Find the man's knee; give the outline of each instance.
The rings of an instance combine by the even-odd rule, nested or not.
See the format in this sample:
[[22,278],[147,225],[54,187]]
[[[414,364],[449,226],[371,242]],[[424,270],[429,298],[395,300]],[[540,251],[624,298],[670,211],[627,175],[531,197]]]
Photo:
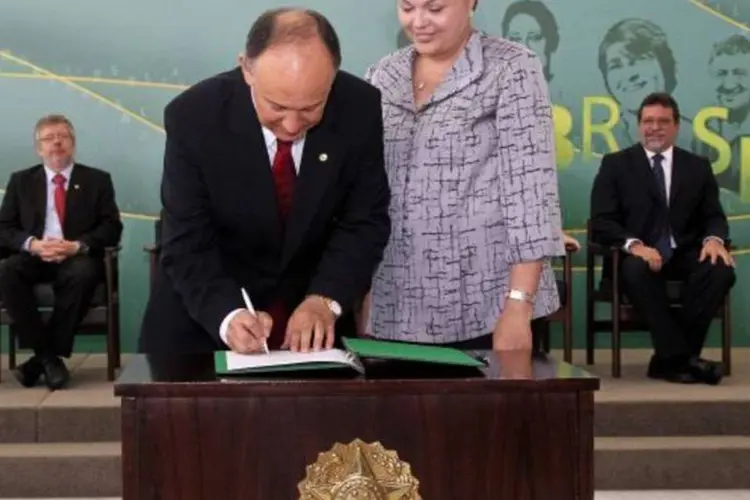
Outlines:
[[703,272],[707,273],[710,282],[721,288],[728,290],[733,287],[736,281],[736,274],[734,268],[725,264],[722,260],[719,260],[713,264],[708,261],[702,264]]
[[25,256],[18,254],[14,254],[0,261],[0,287],[6,288],[11,287],[20,282],[23,281],[23,267],[25,264]]
[[639,257],[628,255],[623,258],[620,264],[620,275],[622,280],[627,283],[641,282],[645,279],[648,279],[653,273],[647,262]]
[[57,283],[68,285],[73,285],[94,286],[99,280],[99,263],[91,257],[83,255],[78,255],[70,258],[61,264],[58,272]]

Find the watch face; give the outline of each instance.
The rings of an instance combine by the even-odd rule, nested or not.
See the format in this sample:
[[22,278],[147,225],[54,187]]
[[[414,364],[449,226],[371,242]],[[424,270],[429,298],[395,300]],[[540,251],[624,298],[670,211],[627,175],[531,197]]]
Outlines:
[[337,302],[333,301],[329,301],[329,306],[330,310],[337,316],[340,316],[342,311],[340,306]]

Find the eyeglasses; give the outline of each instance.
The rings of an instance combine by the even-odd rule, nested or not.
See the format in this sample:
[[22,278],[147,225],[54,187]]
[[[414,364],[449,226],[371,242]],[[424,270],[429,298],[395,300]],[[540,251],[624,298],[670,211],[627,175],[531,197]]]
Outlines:
[[57,140],[63,141],[70,140],[72,136],[66,133],[62,133],[58,134],[51,134],[43,136],[38,138],[38,140],[45,143],[50,142]]

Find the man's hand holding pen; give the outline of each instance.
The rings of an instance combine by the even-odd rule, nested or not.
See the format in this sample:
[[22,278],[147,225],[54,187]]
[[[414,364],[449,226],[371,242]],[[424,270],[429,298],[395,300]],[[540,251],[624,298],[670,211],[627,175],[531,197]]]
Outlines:
[[267,340],[270,335],[273,322],[271,316],[267,313],[260,311],[252,313],[248,310],[242,310],[237,313],[229,323],[227,333],[227,339],[229,347],[235,352],[242,354],[261,353],[267,352],[266,350]]

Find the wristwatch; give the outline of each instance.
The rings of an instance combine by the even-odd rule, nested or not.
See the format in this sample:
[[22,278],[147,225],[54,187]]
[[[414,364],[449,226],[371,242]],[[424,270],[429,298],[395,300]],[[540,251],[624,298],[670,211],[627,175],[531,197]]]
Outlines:
[[330,299],[324,297],[324,301],[329,309],[334,315],[337,320],[342,314],[342,309],[340,305],[337,301]]
[[81,241],[78,241],[79,246],[78,253],[79,254],[83,255],[87,255],[89,252],[89,246],[85,243]]
[[321,295],[312,295],[321,300],[331,312],[337,320],[342,314],[342,309],[339,303],[332,299],[325,297]]
[[533,294],[528,293],[524,291],[516,289],[511,289],[506,295],[507,298],[513,300],[524,302],[531,304],[533,304],[534,297]]

